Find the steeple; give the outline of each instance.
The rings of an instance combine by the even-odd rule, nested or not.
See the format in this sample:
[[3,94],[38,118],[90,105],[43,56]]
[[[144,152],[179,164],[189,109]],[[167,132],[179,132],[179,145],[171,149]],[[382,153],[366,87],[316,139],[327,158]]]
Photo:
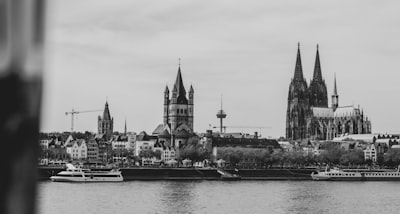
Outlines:
[[181,70],[180,66],[179,65],[177,77],[175,82],[176,88],[177,86],[178,96],[182,95],[185,96],[186,96],[186,92],[184,87],[182,79]]
[[106,101],[105,108],[103,114],[103,118],[101,119],[106,120],[111,120],[111,118],[108,105],[108,101]]
[[303,76],[301,60],[300,51],[300,43],[298,43],[298,47],[296,63],[295,69],[294,80],[301,80],[301,81],[303,80]]
[[322,81],[321,67],[320,65],[319,52],[318,43],[317,45],[317,50],[315,64],[313,77],[313,81]]
[[339,104],[339,95],[337,93],[336,77],[336,75],[335,73],[334,80],[334,88],[332,98],[332,107],[335,112],[336,108],[338,108]]
[[108,103],[107,99],[105,105],[105,106],[102,119],[99,115],[98,120],[98,134],[105,134],[107,140],[110,139],[111,136],[113,132],[113,119],[110,114]]
[[336,95],[337,95],[337,90],[336,77],[336,72],[334,75],[334,87],[333,94]]
[[181,104],[187,103],[186,92],[186,91],[183,84],[182,78],[180,65],[179,64],[178,72],[174,86],[174,90],[176,90],[177,94],[177,101],[180,105]]
[[124,133],[125,137],[127,134],[127,127],[126,118],[125,121]]

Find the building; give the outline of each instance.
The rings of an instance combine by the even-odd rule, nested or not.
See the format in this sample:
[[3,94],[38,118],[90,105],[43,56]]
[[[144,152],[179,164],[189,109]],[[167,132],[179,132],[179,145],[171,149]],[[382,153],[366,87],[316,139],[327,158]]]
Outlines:
[[173,88],[172,92],[172,96],[170,98],[170,91],[167,85],[164,92],[164,103],[163,124],[161,124],[153,131],[153,135],[158,136],[159,141],[166,147],[171,146],[178,150],[181,146],[186,143],[188,139],[194,135],[193,127],[194,121],[194,90],[191,85],[188,94],[186,91],[183,83],[180,65],[179,66],[177,76]]
[[152,136],[147,135],[147,133],[143,131],[136,137],[136,140],[134,146],[134,155],[138,157],[142,151],[150,150],[153,151],[154,147],[155,142],[156,144],[157,139],[152,137]]
[[162,152],[161,160],[165,162],[166,162],[176,159],[175,150],[174,148],[170,147],[165,147]]
[[107,100],[105,106],[102,118],[99,114],[98,119],[98,134],[105,134],[106,138],[106,139],[110,139],[112,135],[113,131],[113,119],[110,114],[108,103]]
[[95,162],[99,161],[99,148],[98,144],[94,138],[93,138],[89,140],[87,144],[87,160],[90,162]]
[[70,156],[72,160],[85,160],[87,157],[87,146],[85,140],[81,139],[78,139],[70,143],[70,145],[67,145],[67,152]]
[[226,133],[224,136],[212,134],[212,130],[207,130],[206,139],[202,139],[202,142],[204,142],[208,145],[203,145],[212,152],[212,156],[215,158],[217,157],[218,149],[221,148],[230,148],[228,147],[234,148],[238,147],[247,148],[262,149],[267,151],[271,153],[282,151],[282,147],[279,144],[277,140],[273,139],[262,138],[258,138],[256,133],[253,138],[245,137],[249,134],[242,134],[239,136],[236,134],[232,134]]
[[373,143],[368,145],[367,146],[364,150],[364,159],[367,160],[372,160],[372,162],[376,162],[377,160],[377,152],[374,144]]
[[42,150],[45,150],[49,148],[49,144],[51,141],[51,139],[42,139],[40,140],[39,141],[39,145]]
[[130,140],[130,137],[129,137],[125,135],[114,135],[111,140],[112,150],[132,150],[133,148],[133,144]]
[[99,151],[98,152],[99,160],[103,162],[103,163],[107,163],[111,158],[112,157],[111,150],[112,152],[112,147],[111,142],[107,141],[106,138],[105,134],[97,134],[95,137],[96,143],[97,141]]
[[360,107],[350,106],[339,106],[339,96],[337,92],[336,76],[335,75],[333,94],[331,100],[331,107],[328,106],[328,98],[326,85],[322,75],[318,45],[317,50],[313,77],[308,88],[307,82],[303,76],[301,60],[300,49],[298,46],[297,54],[294,77],[292,79],[289,87],[287,113],[286,122],[286,138],[289,140],[300,140],[304,139],[323,140],[330,140],[341,135],[358,134],[366,134],[371,133],[371,123],[365,115],[363,111]]

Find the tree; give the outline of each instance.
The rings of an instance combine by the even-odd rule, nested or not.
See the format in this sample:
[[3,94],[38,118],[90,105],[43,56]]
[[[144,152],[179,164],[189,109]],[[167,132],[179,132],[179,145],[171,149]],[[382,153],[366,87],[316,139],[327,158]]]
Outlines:
[[338,164],[340,163],[340,159],[342,155],[345,151],[337,145],[333,144],[327,144],[326,150],[322,152],[321,153],[318,158],[318,159],[320,162],[324,162],[330,164]]
[[151,150],[141,150],[139,154],[139,157],[142,158],[151,158],[156,156],[155,152]]
[[348,165],[361,164],[365,163],[364,158],[364,152],[361,150],[356,149],[358,150],[344,152],[341,156],[340,159],[340,164],[344,165]]
[[154,157],[158,158],[156,159],[161,159],[162,154],[160,150],[156,150],[154,153]]
[[394,167],[399,165],[400,163],[400,149],[389,149],[385,156],[384,157],[384,163],[388,166]]
[[202,161],[206,159],[209,159],[210,155],[210,152],[201,144],[199,142],[198,138],[190,138],[186,144],[181,147],[179,151],[180,157],[182,159],[189,159],[193,161]]

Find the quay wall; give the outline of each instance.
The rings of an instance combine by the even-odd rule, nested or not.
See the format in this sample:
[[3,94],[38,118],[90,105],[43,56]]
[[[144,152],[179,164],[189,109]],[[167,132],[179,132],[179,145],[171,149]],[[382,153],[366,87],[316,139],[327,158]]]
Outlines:
[[[134,180],[219,180],[221,176],[216,169],[210,168],[158,168],[139,167],[135,168],[120,168],[125,181]],[[311,173],[315,170],[309,169],[241,169],[237,171],[233,170],[224,170],[230,173],[239,174],[243,180],[311,180]],[[63,167],[38,167],[38,180],[49,180],[50,176],[54,175],[63,170]],[[108,169],[95,169],[98,170],[110,170]]]

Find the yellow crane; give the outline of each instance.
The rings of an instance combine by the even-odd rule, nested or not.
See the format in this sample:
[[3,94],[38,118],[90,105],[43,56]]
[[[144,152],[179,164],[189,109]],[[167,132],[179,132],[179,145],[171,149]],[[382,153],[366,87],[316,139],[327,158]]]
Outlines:
[[71,117],[71,133],[73,132],[74,120],[74,115],[77,114],[84,113],[95,112],[99,112],[103,110],[99,109],[101,110],[91,110],[79,111],[75,111],[72,107],[72,111],[68,112],[65,112],[65,115],[69,115],[70,113]]

